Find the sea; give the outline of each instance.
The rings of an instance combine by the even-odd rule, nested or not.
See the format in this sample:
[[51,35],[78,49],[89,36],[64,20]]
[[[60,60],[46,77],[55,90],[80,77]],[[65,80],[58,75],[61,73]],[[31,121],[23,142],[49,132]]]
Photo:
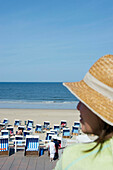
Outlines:
[[62,82],[0,82],[0,108],[7,108],[26,109],[76,109],[77,103],[78,105],[78,100],[67,88],[63,86]]

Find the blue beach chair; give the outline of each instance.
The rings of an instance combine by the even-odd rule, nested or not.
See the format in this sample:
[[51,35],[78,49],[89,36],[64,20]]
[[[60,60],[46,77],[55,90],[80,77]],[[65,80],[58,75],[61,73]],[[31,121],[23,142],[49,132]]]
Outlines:
[[44,121],[44,129],[49,130],[50,128],[50,121]]
[[55,133],[50,131],[47,131],[46,134],[46,140],[50,140],[49,135],[55,135]]
[[60,132],[61,128],[61,126],[57,124],[54,124],[54,130],[56,130]]
[[25,148],[25,141],[22,135],[15,135],[14,145],[15,147],[15,152],[18,150],[16,149],[20,150],[24,150]]
[[61,120],[61,124],[60,122],[61,128],[65,128],[67,125],[67,121],[65,120]]
[[5,123],[0,123],[0,130],[5,129],[6,126]]
[[14,135],[14,128],[10,126],[11,127],[7,127],[8,132],[9,130],[9,134],[10,136]]
[[[18,146],[23,146],[23,136],[21,135],[15,135],[15,139],[17,147]],[[15,141],[14,144],[15,146]]]
[[23,132],[23,136],[26,137],[26,136],[31,134],[31,132],[29,131],[24,130]]
[[10,121],[6,118],[4,118],[3,122],[6,126],[9,122]]
[[0,136],[0,155],[9,155],[9,149],[8,136]]
[[42,125],[40,124],[36,124],[35,133],[42,133]]
[[27,135],[26,138],[25,154],[25,156],[29,156],[32,155],[30,156],[34,155],[39,156],[39,136],[35,135],[37,136],[30,135]]
[[80,122],[78,121],[74,121],[74,126],[78,127],[79,129],[80,127]]
[[65,128],[63,129],[63,133],[62,137],[65,138],[70,138],[70,128]]
[[34,121],[32,120],[28,120],[27,125],[27,127],[33,127],[34,123]]
[[21,125],[21,120],[17,119],[15,119],[14,124],[15,127],[19,127],[17,126]]
[[79,135],[80,134],[80,130],[79,126],[75,125],[77,126],[72,126],[72,134],[75,135]]
[[48,140],[55,139],[57,138],[57,135],[53,134],[55,135],[49,134],[48,136]]
[[8,136],[9,138],[9,131],[7,130],[1,130],[1,135],[4,136]]
[[32,131],[33,129],[33,128],[28,126],[27,129],[27,131]]

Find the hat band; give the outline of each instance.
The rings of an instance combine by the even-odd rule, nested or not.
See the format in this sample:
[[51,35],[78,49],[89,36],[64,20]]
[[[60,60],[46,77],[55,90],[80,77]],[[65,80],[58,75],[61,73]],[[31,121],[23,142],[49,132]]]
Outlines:
[[83,79],[86,84],[93,89],[99,93],[100,93],[104,96],[109,98],[109,99],[113,100],[113,88],[112,88],[105,84],[100,81],[93,76],[88,72],[85,76],[84,79]]

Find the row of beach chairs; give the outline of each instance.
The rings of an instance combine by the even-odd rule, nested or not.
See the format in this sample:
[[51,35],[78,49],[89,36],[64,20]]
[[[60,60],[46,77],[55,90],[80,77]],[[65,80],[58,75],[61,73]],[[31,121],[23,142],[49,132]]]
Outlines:
[[[76,135],[80,134],[80,122],[75,121],[73,126],[72,127],[72,131],[70,131],[70,129],[66,127],[67,125],[67,121],[65,120],[61,120],[60,126],[59,124],[54,124],[54,125],[53,129],[55,133],[60,132],[63,128],[63,137],[68,137],[71,135],[69,134]],[[34,127],[34,121],[32,120],[28,120],[27,125],[26,123],[26,127],[21,125],[21,120],[16,119],[15,118],[14,127],[18,127],[18,130],[22,130],[24,137],[27,135],[33,134],[32,133],[32,131]],[[44,125],[38,124],[36,124],[35,131],[35,133],[42,133],[43,131],[43,130],[47,129],[45,130],[50,130],[50,122],[48,121],[44,121]],[[5,122],[0,124],[5,124],[5,126],[2,127],[5,127],[6,130],[2,131],[3,134],[8,133],[7,131],[9,131],[9,134],[10,136],[13,135],[13,128],[14,130],[13,126],[7,126],[6,128],[6,123],[7,125],[9,121],[8,122],[8,118],[7,120],[6,118],[2,121]]]
[[[50,138],[54,138],[56,139],[60,138],[60,142],[62,139],[63,138],[70,138],[71,134],[79,134],[80,128],[80,123],[76,121],[75,121],[73,126],[72,127],[72,132],[67,126],[67,121],[63,120],[62,119],[60,125],[56,124],[54,124],[54,128],[52,130],[50,127],[50,122],[45,120],[43,125],[39,124],[35,124],[37,125],[34,127],[34,122],[33,120],[29,120],[26,122],[25,123],[26,126],[21,125],[21,120],[15,119],[14,123],[14,127],[13,126],[9,125],[9,120],[5,118],[2,123],[1,121],[0,124],[1,132],[0,141],[0,155],[8,155],[9,153],[9,140],[12,135],[14,135],[14,128],[15,126],[19,130],[21,129],[23,133],[23,135],[16,135],[15,133],[15,137],[13,141],[14,143],[15,149],[15,153],[17,148],[17,147],[24,148],[25,152],[25,155],[39,155],[40,151],[39,150],[43,149],[39,147],[39,136],[37,135],[33,135],[33,128],[35,128],[35,134],[36,133],[42,133],[44,129],[46,133],[45,141],[49,142],[52,139]],[[62,137],[59,137],[59,133],[61,132],[62,129]],[[4,127],[3,130],[1,127]]]
[[[15,148],[15,153],[18,147],[18,149],[24,149],[24,155],[26,156],[35,155],[39,156],[42,155],[42,150],[44,153],[44,145],[43,147],[39,145],[40,139],[39,141],[39,136],[37,135],[27,135],[25,139],[26,140],[23,140],[23,136],[16,135],[15,138],[14,142]],[[7,155],[8,157],[9,153],[9,140],[8,136],[0,136],[0,155]],[[59,143],[61,144],[61,142],[62,138],[58,137],[57,135],[51,134],[51,137],[54,139],[56,139],[60,141]]]
[[[37,155],[39,155],[39,136],[33,136],[29,135],[27,136],[26,137],[26,141],[23,140],[22,136],[17,136],[17,137],[14,142],[16,143],[13,143],[17,146],[15,147],[19,146],[20,148],[24,147],[25,153],[25,155],[34,155],[32,154]],[[0,136],[0,155],[9,155],[9,140],[8,136]],[[32,153],[33,152],[35,153]]]

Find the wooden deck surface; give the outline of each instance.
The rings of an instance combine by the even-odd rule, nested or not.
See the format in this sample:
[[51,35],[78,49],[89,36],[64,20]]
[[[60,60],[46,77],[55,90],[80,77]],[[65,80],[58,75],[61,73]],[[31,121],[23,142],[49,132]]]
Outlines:
[[29,156],[24,156],[24,152],[22,151],[20,151],[16,153],[11,155],[12,156],[0,156],[0,170],[51,170],[55,167],[57,160],[52,162],[50,162],[47,152],[44,153],[44,155],[39,157],[35,156],[29,157],[31,156],[27,157]]

